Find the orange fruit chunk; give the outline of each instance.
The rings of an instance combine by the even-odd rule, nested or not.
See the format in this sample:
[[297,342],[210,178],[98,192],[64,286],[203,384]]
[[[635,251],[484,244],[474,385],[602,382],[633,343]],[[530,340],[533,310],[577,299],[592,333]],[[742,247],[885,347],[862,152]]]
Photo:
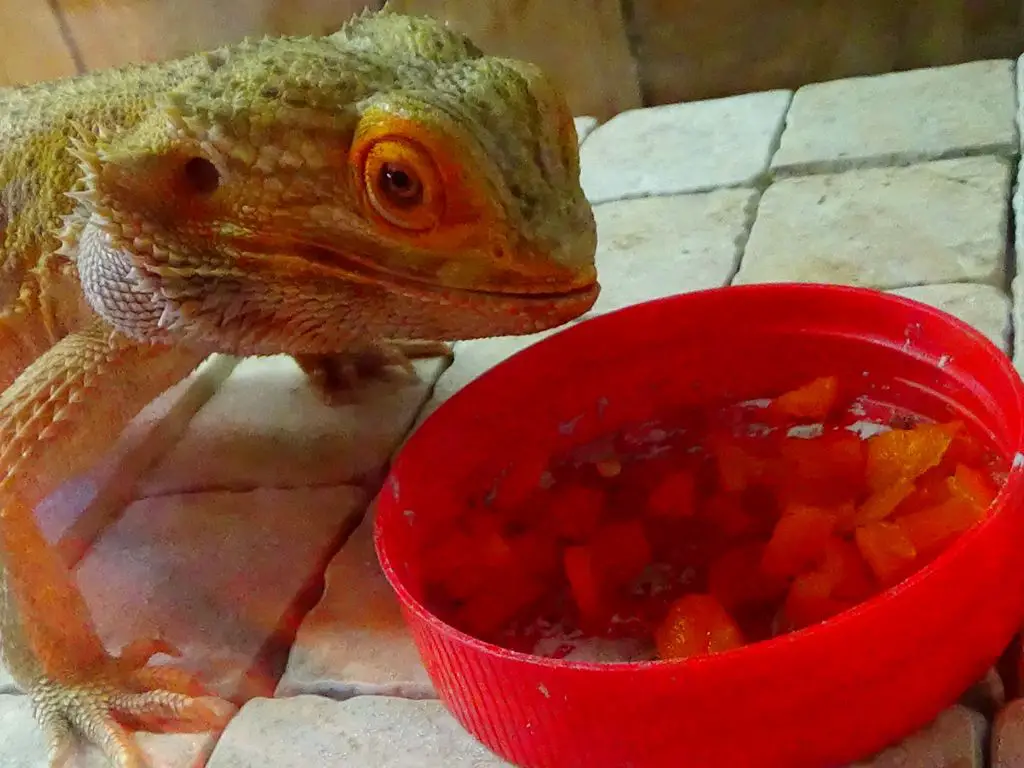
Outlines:
[[771,467],[770,462],[749,452],[738,441],[726,438],[719,438],[711,440],[711,448],[716,461],[720,489],[732,493],[741,493],[750,486],[759,482],[768,474]]
[[898,505],[892,516],[897,519],[909,513],[936,506],[950,499],[951,495],[948,479],[948,473],[944,472],[939,468],[935,468],[923,474],[915,482],[915,490],[902,502]]
[[790,505],[784,511],[776,525],[762,557],[761,567],[764,574],[771,576],[795,576],[813,566],[823,556],[825,547],[836,525],[836,516],[828,510],[806,505]]
[[741,631],[726,609],[712,595],[698,594],[689,594],[672,603],[667,615],[655,631],[655,641],[658,654],[662,659],[682,659],[712,654],[740,647],[744,642]]
[[647,507],[652,516],[669,518],[676,517],[688,517],[694,513],[696,501],[696,482],[692,473],[685,470],[679,470],[668,475],[655,486],[649,495]]
[[947,478],[947,482],[951,495],[984,510],[990,506],[997,495],[997,491],[981,472],[970,468],[962,464],[958,464],[952,477]]
[[921,423],[910,429],[896,429],[873,436],[867,442],[867,484],[871,491],[878,491],[900,482],[912,481],[939,464],[950,444],[958,426]]
[[818,377],[807,384],[775,397],[768,409],[775,414],[801,420],[824,420],[834,407],[838,396],[838,378],[834,376]]
[[863,599],[873,592],[874,588],[868,568],[856,546],[852,543],[833,535],[826,545],[824,558],[816,572],[827,574],[832,585],[831,595],[837,598],[853,600]]
[[952,498],[937,506],[919,511],[901,517],[898,522],[900,527],[917,550],[923,552],[933,552],[938,548],[949,543],[957,536],[985,518],[986,507],[980,507],[961,498]]
[[862,556],[880,583],[887,586],[895,583],[906,576],[910,571],[917,557],[917,549],[900,524],[885,522],[875,522],[857,528],[855,532],[855,542]]
[[831,595],[832,584],[829,575],[818,571],[802,574],[794,579],[787,593],[783,609],[786,618],[793,629],[797,629],[821,622],[841,612],[852,605],[852,602],[841,600]]
[[886,519],[894,512],[897,507],[915,491],[914,481],[901,481],[875,492],[860,505],[852,521],[853,526],[857,526]]

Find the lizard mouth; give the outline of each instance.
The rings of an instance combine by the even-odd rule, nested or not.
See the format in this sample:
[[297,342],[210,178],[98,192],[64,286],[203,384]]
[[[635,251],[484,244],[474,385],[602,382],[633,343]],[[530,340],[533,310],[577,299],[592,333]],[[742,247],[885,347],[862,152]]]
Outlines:
[[512,283],[499,289],[491,287],[480,288],[446,285],[427,277],[391,269],[384,265],[316,245],[302,245],[293,250],[294,256],[328,270],[332,273],[388,284],[419,293],[472,296],[482,299],[491,299],[505,303],[532,305],[584,305],[583,312],[595,302],[600,290],[594,270],[576,276],[561,289],[551,286],[552,281],[539,281],[533,285]]

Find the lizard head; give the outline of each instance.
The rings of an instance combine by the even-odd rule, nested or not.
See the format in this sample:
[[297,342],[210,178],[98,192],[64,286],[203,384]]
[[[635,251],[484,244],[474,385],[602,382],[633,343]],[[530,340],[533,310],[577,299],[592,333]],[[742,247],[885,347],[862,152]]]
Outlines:
[[84,173],[65,243],[73,241],[85,292],[93,307],[121,331],[140,338],[191,340],[236,353],[331,352],[356,342],[387,338],[453,339],[534,332],[563,324],[587,312],[597,297],[594,215],[580,187],[577,134],[566,102],[543,73],[527,63],[484,56],[466,39],[434,21],[385,13],[359,16],[331,37],[253,41],[181,62],[181,80],[130,128],[85,136],[76,151]]

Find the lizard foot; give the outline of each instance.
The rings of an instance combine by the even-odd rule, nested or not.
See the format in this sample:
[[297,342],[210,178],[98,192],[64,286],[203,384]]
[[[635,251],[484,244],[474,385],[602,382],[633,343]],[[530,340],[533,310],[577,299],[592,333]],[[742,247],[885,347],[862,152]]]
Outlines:
[[412,360],[439,357],[453,358],[453,353],[450,344],[434,341],[401,340],[381,342],[365,349],[333,355],[296,355],[295,360],[306,373],[314,389],[322,400],[330,405],[340,405],[355,402],[362,384],[373,381],[395,381],[395,368],[401,369],[397,379],[408,382],[416,379],[416,374]]
[[129,730],[198,732],[223,729],[237,709],[228,701],[203,694],[203,688],[193,676],[177,669],[144,666],[151,655],[158,652],[173,653],[163,644],[146,642],[130,646],[119,658],[111,657],[105,670],[90,670],[86,680],[58,681],[42,678],[28,689],[36,719],[42,729],[47,746],[51,768],[62,768],[74,756],[80,739],[96,745],[114,768],[143,768],[148,764]]

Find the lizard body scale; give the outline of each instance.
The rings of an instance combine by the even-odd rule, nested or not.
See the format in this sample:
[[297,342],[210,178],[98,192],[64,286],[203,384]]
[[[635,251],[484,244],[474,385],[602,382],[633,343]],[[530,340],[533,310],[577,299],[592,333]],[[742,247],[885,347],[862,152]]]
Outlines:
[[469,40],[434,21],[384,12],[359,15],[332,36],[249,41],[170,62],[132,67],[0,91],[0,656],[34,704],[54,766],[64,763],[81,737],[101,748],[113,766],[132,768],[144,763],[124,720],[140,727],[170,719],[179,727],[220,728],[234,708],[206,695],[185,674],[145,665],[154,649],[142,641],[114,658],[102,647],[73,580],[34,522],[33,507],[61,483],[89,467],[145,405],[216,351],[240,355],[291,354],[313,375],[331,358],[392,361],[455,339],[529,333],[558,326],[584,314],[597,299],[595,219],[580,187],[577,141],[569,108],[545,76],[530,64],[482,55]]

